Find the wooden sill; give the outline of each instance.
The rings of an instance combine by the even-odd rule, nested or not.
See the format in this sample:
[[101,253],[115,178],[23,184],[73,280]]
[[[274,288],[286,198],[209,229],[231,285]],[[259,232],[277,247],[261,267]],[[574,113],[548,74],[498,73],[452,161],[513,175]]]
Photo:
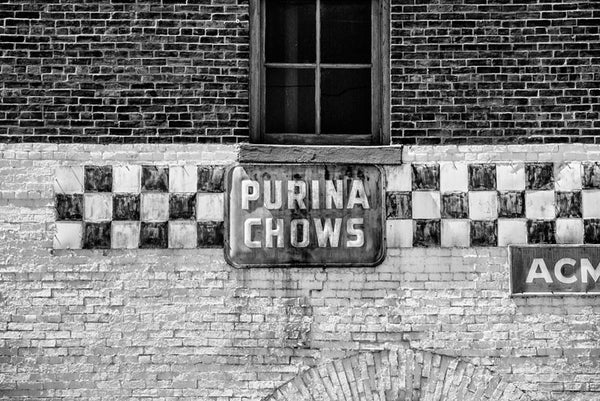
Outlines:
[[238,158],[238,162],[283,163],[326,163],[373,164],[397,165],[402,164],[402,145],[378,146],[316,146],[294,145],[270,145],[241,143]]

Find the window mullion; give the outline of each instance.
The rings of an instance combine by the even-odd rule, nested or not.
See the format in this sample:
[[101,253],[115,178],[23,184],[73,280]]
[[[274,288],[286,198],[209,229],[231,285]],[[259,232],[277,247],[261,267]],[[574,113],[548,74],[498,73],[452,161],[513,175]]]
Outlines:
[[321,109],[320,105],[321,101],[321,71],[320,67],[321,59],[321,45],[320,41],[321,33],[321,0],[316,0],[316,56],[315,79],[315,133],[320,136],[321,132]]

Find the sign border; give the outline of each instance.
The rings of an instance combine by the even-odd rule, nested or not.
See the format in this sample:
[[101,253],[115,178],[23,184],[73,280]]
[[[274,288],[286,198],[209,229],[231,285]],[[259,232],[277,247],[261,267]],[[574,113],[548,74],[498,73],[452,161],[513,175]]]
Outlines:
[[374,267],[380,265],[385,260],[387,253],[387,235],[386,212],[385,208],[386,202],[386,195],[387,179],[384,168],[380,165],[374,164],[360,164],[361,167],[368,166],[374,167],[380,172],[381,182],[381,212],[380,217],[382,224],[382,245],[379,253],[374,261],[369,263],[338,263],[334,262],[330,263],[320,263],[316,264],[302,263],[253,264],[243,264],[236,262],[231,259],[229,254],[230,248],[229,238],[230,232],[230,207],[229,203],[230,183],[230,175],[235,167],[246,166],[299,166],[308,167],[313,166],[317,167],[330,165],[333,166],[357,166],[357,164],[349,163],[250,163],[238,163],[230,164],[225,170],[224,215],[224,257],[227,263],[231,266],[238,269],[253,268],[279,268],[283,267],[294,268],[347,268]]
[[558,296],[571,296],[596,297],[600,296],[600,292],[554,292],[550,291],[546,292],[532,292],[514,293],[513,282],[513,272],[512,259],[513,249],[520,248],[579,248],[583,247],[600,248],[600,244],[512,244],[508,246],[509,285],[510,293],[511,298],[541,297]]

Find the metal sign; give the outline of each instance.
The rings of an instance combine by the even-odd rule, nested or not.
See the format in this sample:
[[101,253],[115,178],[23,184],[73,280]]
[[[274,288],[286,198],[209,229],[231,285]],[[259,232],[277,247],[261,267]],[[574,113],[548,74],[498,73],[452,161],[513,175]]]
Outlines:
[[554,245],[550,246],[510,246],[511,277],[511,292],[515,295],[581,294],[600,294],[600,247],[587,245],[569,246]]
[[225,258],[233,267],[316,266],[373,266],[382,262],[385,256],[385,229],[383,176],[381,168],[370,165],[244,164],[231,167],[226,174],[226,212]]

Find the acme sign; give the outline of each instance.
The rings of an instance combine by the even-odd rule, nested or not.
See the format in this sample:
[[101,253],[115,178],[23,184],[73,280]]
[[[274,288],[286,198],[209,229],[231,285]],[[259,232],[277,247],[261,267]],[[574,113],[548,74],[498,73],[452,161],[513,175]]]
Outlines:
[[385,218],[383,211],[383,176],[380,167],[368,165],[245,164],[235,166],[229,169],[226,176],[226,223],[225,256],[229,263],[237,267],[310,266],[373,266],[380,263],[385,256],[384,237]]
[[516,295],[555,294],[580,294],[584,293],[600,295],[600,286],[598,282],[600,278],[600,247],[587,245],[571,246],[562,246],[558,245],[548,246],[510,246],[511,280],[512,293]]

